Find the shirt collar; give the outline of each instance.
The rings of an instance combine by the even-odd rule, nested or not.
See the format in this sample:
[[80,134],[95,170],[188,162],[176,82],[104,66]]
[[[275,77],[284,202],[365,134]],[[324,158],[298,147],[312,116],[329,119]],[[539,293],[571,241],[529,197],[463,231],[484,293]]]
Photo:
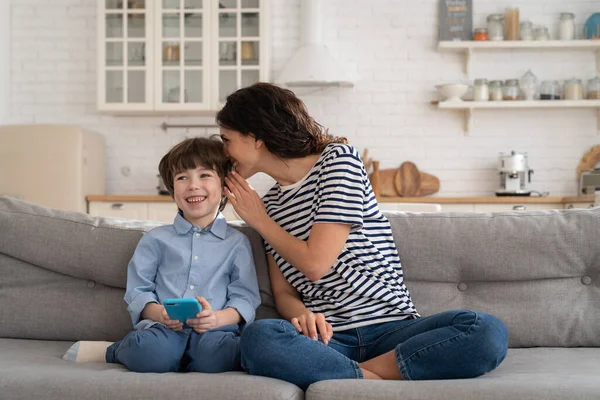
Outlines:
[[[227,223],[225,218],[220,211],[217,216],[213,222],[207,227],[202,231],[209,231],[213,234],[221,239],[225,239],[226,235]],[[194,228],[201,229],[197,226],[195,226],[185,219],[181,213],[182,212],[178,212],[174,220],[173,224],[176,231],[179,235],[183,235],[187,233]]]

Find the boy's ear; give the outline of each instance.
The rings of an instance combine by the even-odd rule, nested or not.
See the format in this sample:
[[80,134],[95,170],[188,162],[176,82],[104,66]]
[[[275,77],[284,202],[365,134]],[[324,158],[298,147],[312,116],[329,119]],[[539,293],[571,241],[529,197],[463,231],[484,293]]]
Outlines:
[[264,141],[260,140],[262,139],[256,139],[255,137],[255,149],[259,149],[264,145]]

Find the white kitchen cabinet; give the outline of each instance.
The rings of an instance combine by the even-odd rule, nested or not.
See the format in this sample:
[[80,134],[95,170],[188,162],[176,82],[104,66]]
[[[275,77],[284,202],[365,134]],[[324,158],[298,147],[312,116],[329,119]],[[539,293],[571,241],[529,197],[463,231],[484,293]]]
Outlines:
[[441,212],[474,212],[474,204],[448,204],[445,203],[441,204],[441,208],[442,206]]
[[147,203],[141,202],[89,202],[88,211],[91,216],[113,217],[140,220],[147,220],[148,210]]
[[516,211],[528,211],[541,210],[560,209],[564,208],[563,204],[559,203],[554,204],[552,203],[515,203],[511,204],[474,204],[474,212],[493,212]]
[[596,205],[592,202],[587,202],[585,203],[571,203],[565,204],[565,208],[568,209],[586,209],[594,207]]
[[119,113],[157,112],[176,114],[190,112],[218,110],[222,105],[227,95],[239,88],[261,81],[269,81],[268,0],[98,0],[98,107],[100,111]]
[[148,214],[146,219],[153,221],[168,223],[173,223],[175,217],[178,210],[177,205],[173,202],[148,202],[147,205],[147,210]]

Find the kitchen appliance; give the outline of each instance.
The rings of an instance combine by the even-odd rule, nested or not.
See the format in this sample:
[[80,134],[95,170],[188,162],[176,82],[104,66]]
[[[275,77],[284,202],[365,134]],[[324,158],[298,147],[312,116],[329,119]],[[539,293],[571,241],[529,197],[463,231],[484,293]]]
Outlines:
[[76,126],[35,124],[33,125],[8,125],[0,126],[0,195],[7,195],[40,205],[70,211],[87,212],[86,195],[105,195],[105,143],[103,135]]
[[527,153],[519,153],[511,150],[511,153],[500,153],[498,164],[498,168],[500,179],[500,189],[496,193],[497,196],[531,196],[531,191],[527,188],[527,184],[531,182],[531,176],[534,171],[529,169],[528,162]]
[[580,176],[579,189],[579,195],[595,195],[597,191],[600,192],[600,169],[596,169],[589,171],[583,171]]

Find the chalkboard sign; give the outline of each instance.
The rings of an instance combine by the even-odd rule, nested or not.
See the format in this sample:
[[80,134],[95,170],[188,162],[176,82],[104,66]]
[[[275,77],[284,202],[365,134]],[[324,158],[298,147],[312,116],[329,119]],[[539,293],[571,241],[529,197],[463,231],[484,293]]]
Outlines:
[[440,18],[439,25],[439,41],[451,41],[472,40],[473,34],[473,17],[472,0],[440,0],[439,7],[439,14]]

